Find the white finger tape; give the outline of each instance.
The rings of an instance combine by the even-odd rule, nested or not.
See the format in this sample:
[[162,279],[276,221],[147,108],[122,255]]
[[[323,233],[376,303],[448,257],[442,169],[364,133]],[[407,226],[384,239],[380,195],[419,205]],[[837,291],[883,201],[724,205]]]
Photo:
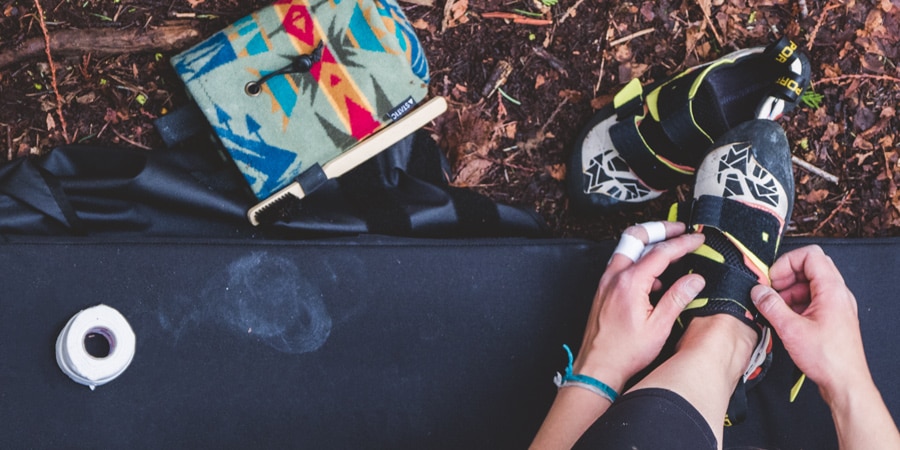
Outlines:
[[655,221],[651,222],[647,222],[639,224],[646,232],[649,238],[648,244],[653,244],[664,241],[666,238],[666,228],[664,223],[659,221]]
[[640,259],[646,245],[639,239],[629,234],[623,233],[614,252],[622,255],[634,261]]
[[[101,304],[81,311],[71,318],[59,335],[56,344],[56,359],[61,370],[73,380],[92,389],[113,380],[126,370],[133,359],[136,339],[133,330],[123,315],[113,308]],[[96,357],[88,353],[85,344],[85,338],[94,333],[107,340],[109,344],[109,354],[103,357]]]

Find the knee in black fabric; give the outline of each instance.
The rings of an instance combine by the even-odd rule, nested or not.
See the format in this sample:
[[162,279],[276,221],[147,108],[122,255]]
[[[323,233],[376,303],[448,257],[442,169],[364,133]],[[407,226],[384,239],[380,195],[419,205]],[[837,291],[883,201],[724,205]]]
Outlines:
[[575,448],[614,449],[677,449],[692,450],[717,448],[716,438],[712,430],[700,413],[689,402],[679,395],[669,390],[653,388],[648,388],[629,392],[618,399],[594,424],[577,444]]

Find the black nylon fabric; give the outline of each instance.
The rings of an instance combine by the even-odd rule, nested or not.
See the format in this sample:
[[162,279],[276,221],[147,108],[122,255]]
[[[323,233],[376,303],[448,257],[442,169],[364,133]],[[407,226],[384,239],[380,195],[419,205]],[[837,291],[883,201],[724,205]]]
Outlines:
[[161,236],[306,238],[373,233],[377,234],[430,237],[491,236],[543,236],[548,229],[535,213],[493,202],[477,194],[449,186],[440,150],[427,134],[420,132],[407,138],[337,180],[329,180],[303,200],[278,211],[276,222],[257,228],[251,226],[244,213],[255,201],[234,166],[211,148],[152,151],[72,145],[58,148],[43,158],[14,160],[0,167],[0,234],[41,235],[124,235]]

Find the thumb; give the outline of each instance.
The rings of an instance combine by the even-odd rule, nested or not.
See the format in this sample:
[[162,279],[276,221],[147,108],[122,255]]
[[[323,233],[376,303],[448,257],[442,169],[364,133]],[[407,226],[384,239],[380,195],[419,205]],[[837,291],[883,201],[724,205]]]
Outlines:
[[666,326],[672,326],[679,315],[684,309],[701,291],[705,285],[705,279],[698,274],[691,274],[683,277],[676,281],[664,294],[661,298],[654,311],[654,315],[658,316],[656,320],[662,320]]
[[770,323],[776,330],[781,328],[796,315],[785,302],[783,298],[771,287],[763,285],[758,285],[753,287],[750,293],[751,299],[759,311]]

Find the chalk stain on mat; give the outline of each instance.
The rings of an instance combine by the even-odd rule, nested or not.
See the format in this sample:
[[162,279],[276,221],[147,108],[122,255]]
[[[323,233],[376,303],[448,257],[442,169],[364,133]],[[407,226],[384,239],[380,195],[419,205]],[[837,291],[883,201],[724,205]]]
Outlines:
[[221,273],[211,277],[199,296],[192,298],[183,297],[176,299],[157,315],[163,329],[173,333],[177,342],[190,324],[199,327],[204,323],[221,326],[241,336],[257,340],[283,353],[300,354],[317,350],[327,341],[332,329],[332,319],[326,308],[321,291],[303,275],[295,263],[286,258],[270,255],[266,252],[254,252],[231,262]]
[[257,252],[234,261],[227,268],[227,282],[223,296],[228,307],[220,309],[223,318],[239,331],[256,337],[275,349],[287,353],[304,353],[317,350],[325,343],[332,329],[332,320],[325,307],[320,290],[303,277],[298,267],[291,261],[283,257],[271,256],[264,252]]

